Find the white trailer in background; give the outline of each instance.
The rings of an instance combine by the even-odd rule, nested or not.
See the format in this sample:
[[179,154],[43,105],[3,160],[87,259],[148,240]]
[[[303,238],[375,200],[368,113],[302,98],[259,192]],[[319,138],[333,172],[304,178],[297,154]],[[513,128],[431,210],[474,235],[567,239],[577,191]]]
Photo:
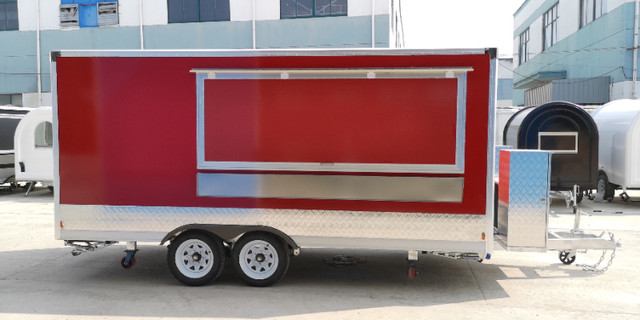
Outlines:
[[44,186],[53,189],[53,136],[52,125],[53,119],[51,107],[41,107],[32,110],[21,120],[16,129],[14,137],[15,155],[15,178],[17,182],[23,182],[28,184],[26,195],[30,192],[35,184],[39,182]]
[[14,175],[14,134],[19,122],[29,110],[21,107],[7,106],[1,106],[0,109],[0,188],[5,189],[13,190],[16,186]]
[[611,202],[614,196],[615,189],[621,188],[623,192],[620,197],[625,201],[630,200],[625,190],[629,189],[640,188],[640,101],[623,99],[610,102],[597,109],[592,116],[599,130],[599,152],[598,163],[599,173],[597,187],[597,195]]

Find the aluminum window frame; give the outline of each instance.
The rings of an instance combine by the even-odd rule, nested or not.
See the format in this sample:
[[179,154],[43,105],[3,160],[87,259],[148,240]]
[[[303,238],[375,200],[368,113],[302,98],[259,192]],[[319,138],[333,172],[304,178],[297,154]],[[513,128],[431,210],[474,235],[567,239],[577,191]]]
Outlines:
[[558,4],[556,4],[545,13],[544,12],[543,19],[542,41],[543,47],[543,51],[549,48],[555,44],[558,40],[558,21],[559,17],[558,10]]
[[587,25],[600,17],[604,14],[604,9],[606,2],[603,0],[580,0],[580,28],[581,28]]
[[[578,132],[574,131],[575,132],[538,132],[538,150],[542,150],[551,152],[553,154],[578,154],[578,143],[579,141],[578,136]],[[542,141],[542,137],[565,137],[568,136],[574,136],[574,149],[559,149],[555,150],[545,149],[541,149]]]
[[521,65],[525,63],[530,59],[528,59],[529,53],[529,48],[528,44],[530,39],[530,33],[529,35],[530,28],[526,28],[519,36],[518,60],[520,66]]
[[[410,68],[388,69],[194,69],[190,71],[196,74],[197,114],[197,169],[199,170],[298,171],[338,172],[374,172],[460,174],[464,173],[466,107],[467,73],[473,71],[471,67],[457,67],[455,68]],[[225,79],[336,79],[409,79],[407,78],[427,79],[442,78],[457,79],[456,108],[456,136],[455,159],[454,164],[403,164],[371,163],[333,163],[329,165],[319,162],[256,162],[234,161],[205,161],[205,102],[204,85],[206,80]]]

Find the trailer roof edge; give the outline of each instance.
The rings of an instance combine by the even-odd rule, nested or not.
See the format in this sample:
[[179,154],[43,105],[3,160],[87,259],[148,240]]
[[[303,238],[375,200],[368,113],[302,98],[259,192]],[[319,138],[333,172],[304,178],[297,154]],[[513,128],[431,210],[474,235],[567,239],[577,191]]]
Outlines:
[[440,55],[481,54],[490,54],[492,59],[496,56],[495,49],[384,49],[320,49],[314,48],[312,49],[262,49],[254,50],[250,49],[230,50],[198,50],[130,50],[69,50],[51,51],[51,57],[52,61],[56,61],[57,57],[169,57],[198,57],[215,56],[219,57],[232,56],[273,56],[271,55],[290,56],[341,55],[378,55],[382,54],[389,55]]
[[485,49],[485,52],[490,55],[490,59],[496,59],[497,55],[497,48],[489,48]]

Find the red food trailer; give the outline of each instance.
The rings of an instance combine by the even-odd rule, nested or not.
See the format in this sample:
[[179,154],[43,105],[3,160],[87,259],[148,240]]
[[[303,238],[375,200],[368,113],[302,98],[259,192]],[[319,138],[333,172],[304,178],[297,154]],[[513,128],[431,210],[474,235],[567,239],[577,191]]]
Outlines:
[[204,51],[59,51],[51,54],[54,113],[55,167],[55,237],[74,247],[75,254],[123,241],[128,249],[121,265],[132,267],[138,242],[168,243],[168,267],[177,279],[188,285],[203,285],[217,278],[229,257],[242,280],[257,287],[273,284],[286,273],[290,257],[303,253],[305,248],[354,248],[407,251],[413,259],[419,251],[460,258],[490,259],[494,229],[493,154],[496,50],[372,50]]

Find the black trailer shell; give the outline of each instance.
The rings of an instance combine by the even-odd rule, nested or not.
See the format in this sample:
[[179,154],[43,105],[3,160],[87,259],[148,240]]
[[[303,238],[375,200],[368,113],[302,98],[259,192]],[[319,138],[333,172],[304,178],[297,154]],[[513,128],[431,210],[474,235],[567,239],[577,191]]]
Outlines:
[[573,186],[577,185],[583,189],[594,188],[597,182],[598,165],[598,132],[597,127],[591,116],[584,109],[572,103],[560,101],[555,101],[540,106],[524,108],[513,115],[505,125],[503,137],[503,144],[520,149],[535,149],[548,150],[552,152],[550,189],[555,190],[572,190]]

